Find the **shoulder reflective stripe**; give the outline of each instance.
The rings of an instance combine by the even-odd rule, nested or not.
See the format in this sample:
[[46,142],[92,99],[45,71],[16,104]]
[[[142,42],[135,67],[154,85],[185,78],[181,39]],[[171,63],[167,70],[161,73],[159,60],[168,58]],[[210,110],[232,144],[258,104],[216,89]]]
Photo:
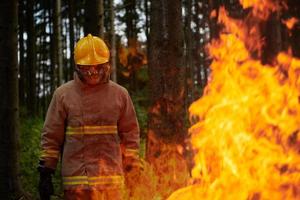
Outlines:
[[43,158],[51,157],[52,158],[58,158],[60,153],[59,151],[55,150],[42,150],[41,155],[40,157]]
[[66,133],[67,135],[82,134],[117,134],[117,126],[113,125],[109,126],[88,126],[72,127],[68,126],[67,129]]

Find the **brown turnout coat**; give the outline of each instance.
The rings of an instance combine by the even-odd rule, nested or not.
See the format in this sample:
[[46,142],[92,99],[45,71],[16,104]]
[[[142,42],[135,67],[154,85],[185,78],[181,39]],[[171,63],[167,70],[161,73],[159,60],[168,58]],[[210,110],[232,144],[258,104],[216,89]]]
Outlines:
[[122,155],[129,157],[138,158],[139,138],[139,129],[133,105],[127,90],[112,81],[98,85],[92,87],[82,83],[75,73],[74,79],[56,89],[50,104],[48,110],[42,133],[41,143],[42,151],[41,160],[43,160],[45,167],[55,169],[60,156],[62,161],[62,174],[64,189],[97,189],[114,188],[122,186],[124,181],[122,163]]

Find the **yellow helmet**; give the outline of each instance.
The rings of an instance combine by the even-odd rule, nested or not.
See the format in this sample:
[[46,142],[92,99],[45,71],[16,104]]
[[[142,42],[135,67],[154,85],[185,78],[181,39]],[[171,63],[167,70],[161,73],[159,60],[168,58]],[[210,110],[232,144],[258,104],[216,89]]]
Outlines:
[[105,43],[101,38],[88,34],[87,36],[80,39],[77,43],[74,52],[74,59],[76,64],[83,65],[94,65],[101,64],[105,63],[109,61],[109,57],[110,55],[109,50],[106,44]]

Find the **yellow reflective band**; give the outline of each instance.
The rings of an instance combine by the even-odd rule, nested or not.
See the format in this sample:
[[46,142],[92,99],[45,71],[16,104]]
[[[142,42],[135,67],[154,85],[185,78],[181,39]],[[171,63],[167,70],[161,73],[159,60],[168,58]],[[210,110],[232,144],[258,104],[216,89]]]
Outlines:
[[58,155],[50,154],[43,154],[42,153],[41,158],[45,158],[49,157],[54,158],[58,158],[59,156]]
[[79,176],[75,176],[73,177],[63,177],[64,186],[65,185],[90,185],[109,184],[123,184],[124,182],[124,177],[120,176],[103,176],[95,177]]
[[120,180],[105,181],[106,180],[96,181],[91,182],[87,181],[74,181],[68,182],[66,181],[65,180],[64,185],[72,185],[85,184],[90,185],[105,184],[109,184],[109,183],[113,184],[111,183],[116,184],[123,183],[123,179],[118,179]]
[[85,176],[73,176],[69,177],[64,177],[62,178],[68,180],[71,179],[69,180],[80,179],[86,179],[89,177]]
[[94,177],[82,176],[75,176],[63,177],[64,180],[76,180],[81,179],[90,180],[105,179],[119,179],[123,177],[119,175],[115,175],[117,176],[98,176]]
[[84,134],[88,135],[99,134],[117,134],[117,132],[111,131],[100,131],[102,132],[98,131],[96,132],[66,132],[67,135],[73,135]]
[[73,127],[69,126],[67,127],[67,131],[81,131],[86,130],[101,129],[117,129],[117,126],[115,125],[105,125],[101,126],[85,126]]
[[101,176],[99,177],[88,177],[88,180],[91,181],[102,179],[104,179],[117,180],[122,179],[122,176]]
[[71,127],[67,127],[67,131],[66,133],[67,135],[82,134],[117,134],[117,126],[113,125],[109,126],[89,126]]
[[80,181],[76,182],[64,182],[64,185],[89,185],[89,182],[87,181]]
[[138,150],[136,149],[125,149],[125,156],[130,156],[137,157],[139,154]]
[[106,181],[107,182],[101,181],[93,182],[87,183],[90,185],[97,185],[104,184],[102,185],[109,184],[123,184],[124,183],[123,180],[118,180],[114,181],[108,181],[110,182]]
[[42,158],[48,158],[46,157],[57,158],[58,159],[60,152],[56,150],[42,150],[41,157]]

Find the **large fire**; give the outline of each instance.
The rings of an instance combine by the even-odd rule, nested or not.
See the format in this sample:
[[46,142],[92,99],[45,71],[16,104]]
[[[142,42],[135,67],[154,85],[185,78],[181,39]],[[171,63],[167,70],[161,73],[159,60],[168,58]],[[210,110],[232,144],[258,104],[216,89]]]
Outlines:
[[[272,65],[262,65],[259,60],[253,59],[249,50],[259,49],[261,43],[257,39],[258,30],[253,27],[248,27],[239,20],[232,20],[226,15],[226,11],[221,9],[219,19],[225,26],[225,32],[221,34],[219,39],[210,44],[209,51],[213,61],[211,65],[211,77],[202,98],[193,103],[190,108],[191,115],[196,116],[200,120],[190,128],[191,136],[191,142],[196,151],[195,162],[192,174],[195,184],[177,191],[170,196],[168,200],[217,199],[226,199],[230,200],[243,199],[255,200],[260,199],[300,199],[300,73],[300,60],[292,57],[289,53],[279,53]],[[241,0],[241,4],[246,8],[250,6],[259,5],[251,16],[260,19],[266,19],[268,12],[274,11],[278,7],[269,1],[255,0],[251,1]]]

